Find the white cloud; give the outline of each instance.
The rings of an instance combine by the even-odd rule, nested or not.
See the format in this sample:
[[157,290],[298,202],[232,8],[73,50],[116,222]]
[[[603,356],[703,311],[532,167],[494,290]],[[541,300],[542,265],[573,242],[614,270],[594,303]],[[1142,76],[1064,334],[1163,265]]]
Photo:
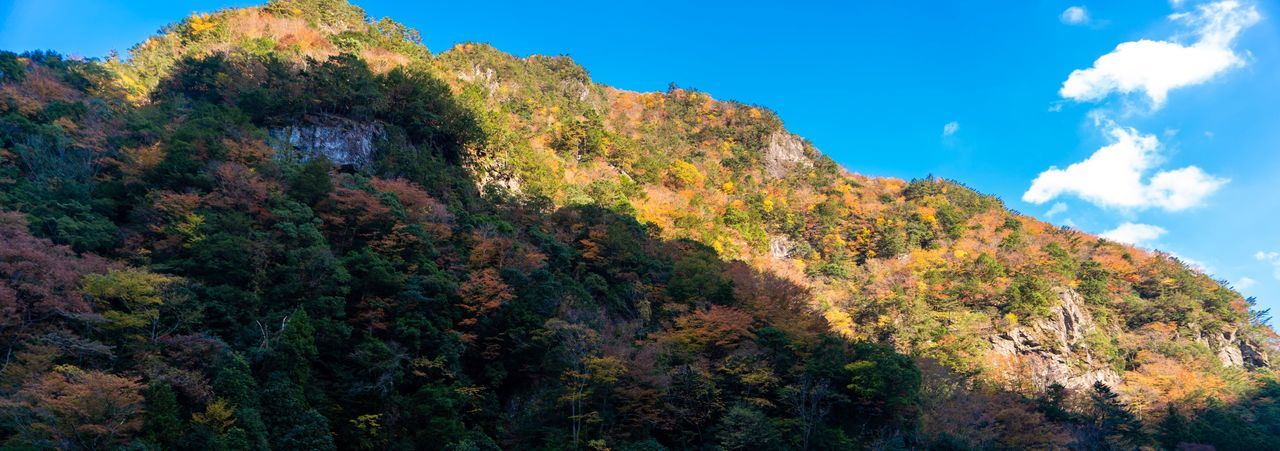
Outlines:
[[1256,259],[1272,266],[1273,272],[1273,276],[1278,280],[1280,280],[1280,252],[1270,252],[1258,251],[1255,255],[1255,259]]
[[1171,21],[1182,22],[1190,28],[1195,40],[1189,44],[1172,41],[1142,40],[1121,43],[1111,52],[1098,58],[1090,68],[1073,71],[1058,92],[1062,97],[1082,102],[1100,100],[1113,93],[1143,93],[1149,98],[1154,109],[1162,106],[1170,90],[1202,83],[1229,69],[1242,66],[1244,61],[1230,46],[1241,31],[1259,21],[1261,17],[1254,5],[1242,6],[1238,1],[1228,0],[1198,6],[1194,12],[1174,14],[1168,17]]
[[1100,234],[1099,236],[1108,240],[1133,245],[1138,245],[1158,239],[1168,232],[1164,229],[1154,225],[1126,222],[1113,229]]
[[944,125],[943,130],[942,137],[948,137],[953,135],[959,131],[960,125],[957,121],[952,121]]
[[1256,285],[1257,281],[1249,277],[1243,277],[1233,284],[1233,285],[1236,290],[1241,292],[1246,291]]
[[1060,19],[1062,23],[1070,25],[1083,25],[1091,22],[1086,8],[1082,6],[1070,6],[1060,14]]
[[1230,180],[1207,174],[1195,166],[1157,172],[1147,180],[1146,173],[1161,162],[1159,139],[1152,135],[1144,135],[1131,128],[1126,128],[1110,123],[1107,130],[1112,142],[1100,148],[1086,160],[1072,164],[1065,169],[1053,167],[1039,174],[1030,187],[1023,195],[1022,200],[1036,204],[1042,204],[1060,196],[1070,194],[1102,207],[1141,209],[1155,207],[1170,211],[1178,211],[1200,205],[1202,201]]
[[1054,216],[1068,211],[1069,206],[1062,202],[1058,202],[1053,204],[1049,210],[1045,213],[1045,217],[1049,217],[1050,218]]

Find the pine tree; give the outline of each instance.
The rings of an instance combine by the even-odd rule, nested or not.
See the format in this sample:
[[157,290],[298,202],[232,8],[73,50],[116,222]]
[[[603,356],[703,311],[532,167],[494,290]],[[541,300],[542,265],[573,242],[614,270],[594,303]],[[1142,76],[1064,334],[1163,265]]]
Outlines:
[[1091,396],[1093,402],[1095,415],[1094,422],[1111,442],[1134,447],[1147,444],[1149,438],[1142,429],[1142,423],[1128,407],[1119,399],[1119,395],[1113,392],[1109,386],[1100,382],[1095,382]]
[[1157,437],[1161,446],[1165,449],[1176,449],[1179,444],[1191,441],[1191,436],[1190,423],[1187,418],[1178,411],[1173,405],[1169,405],[1165,416],[1157,426]]
[[168,383],[158,381],[153,383],[144,390],[144,408],[145,412],[143,432],[149,441],[165,448],[172,448],[181,434],[182,424],[176,395]]

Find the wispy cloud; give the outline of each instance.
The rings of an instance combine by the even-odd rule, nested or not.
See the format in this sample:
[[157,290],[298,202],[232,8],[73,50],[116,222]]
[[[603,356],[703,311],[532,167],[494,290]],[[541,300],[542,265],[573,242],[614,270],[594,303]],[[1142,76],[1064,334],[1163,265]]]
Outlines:
[[1203,201],[1229,181],[1206,173],[1196,166],[1155,172],[1149,178],[1147,174],[1161,162],[1159,139],[1153,135],[1143,135],[1136,130],[1108,123],[1106,132],[1110,140],[1109,144],[1100,148],[1087,159],[1070,165],[1064,169],[1053,167],[1039,174],[1021,199],[1039,205],[1064,195],[1073,195],[1099,206],[1130,209],[1158,208],[1169,211],[1177,211],[1201,205]]
[[1155,225],[1126,222],[1113,229],[1100,234],[1101,237],[1112,241],[1138,246],[1151,242],[1158,239],[1168,232],[1164,229]]
[[1060,214],[1064,213],[1069,210],[1068,205],[1062,202],[1057,202],[1051,206],[1049,210],[1045,212],[1045,217],[1050,218]]
[[[1121,43],[1111,52],[1098,58],[1090,68],[1073,71],[1058,92],[1064,98],[1082,102],[1100,100],[1113,93],[1142,93],[1150,100],[1152,109],[1159,109],[1164,103],[1170,90],[1203,83],[1226,70],[1244,65],[1244,61],[1231,47],[1241,31],[1258,22],[1261,17],[1254,5],[1242,6],[1238,1],[1228,0],[1198,6],[1193,12],[1179,13],[1169,16],[1169,20],[1184,24],[1195,39],[1187,45],[1173,40],[1140,40]],[[1062,14],[1065,22],[1069,9]]]
[[947,122],[943,127],[942,137],[949,137],[954,135],[958,132],[960,128],[960,124],[956,121]]
[[1060,18],[1062,23],[1070,25],[1085,25],[1089,23],[1091,19],[1087,10],[1084,6],[1070,6],[1061,13]]
[[1270,251],[1258,251],[1255,255],[1256,260],[1266,263],[1272,267],[1273,275],[1277,280],[1280,280],[1280,252]]
[[1236,290],[1241,292],[1246,291],[1256,285],[1257,281],[1249,277],[1242,277],[1233,284],[1233,286]]

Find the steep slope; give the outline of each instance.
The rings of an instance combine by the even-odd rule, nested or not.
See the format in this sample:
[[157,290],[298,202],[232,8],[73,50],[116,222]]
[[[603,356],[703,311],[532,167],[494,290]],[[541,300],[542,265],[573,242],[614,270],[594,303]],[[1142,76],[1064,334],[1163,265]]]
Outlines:
[[[0,56],[0,209],[4,245],[0,299],[5,305],[3,382],[12,443],[89,448],[135,440],[167,447],[291,448],[614,447],[838,448],[876,445],[992,447],[1138,445],[1204,442],[1251,447],[1277,444],[1270,367],[1275,335],[1238,293],[1172,258],[1035,221],[955,182],[929,178],[909,182],[851,174],[786,129],[775,113],[674,86],[664,93],[635,93],[601,86],[567,57],[514,57],[483,44],[463,44],[433,56],[409,29],[389,20],[370,21],[360,9],[336,0],[290,0],[188,18],[132,49],[128,61],[67,61],[49,53]],[[109,395],[107,406],[87,417],[39,406],[84,404]]]

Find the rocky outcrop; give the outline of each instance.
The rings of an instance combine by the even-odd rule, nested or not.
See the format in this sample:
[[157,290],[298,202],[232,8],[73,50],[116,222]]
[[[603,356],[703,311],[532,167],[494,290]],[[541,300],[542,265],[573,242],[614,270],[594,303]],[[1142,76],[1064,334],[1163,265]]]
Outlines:
[[811,168],[813,164],[806,151],[803,141],[798,137],[785,131],[779,130],[770,135],[764,152],[763,161],[766,173],[771,178],[783,178],[796,168]]
[[1215,352],[1222,364],[1229,367],[1243,367],[1250,369],[1270,367],[1269,359],[1266,353],[1254,342],[1239,334],[1236,329],[1229,329],[1224,331],[1205,334],[1198,334],[1196,341],[1205,345]]
[[494,69],[490,68],[483,68],[478,65],[473,65],[471,72],[462,71],[457,73],[458,79],[483,87],[491,97],[499,91],[499,83]]
[[791,256],[791,252],[794,247],[794,245],[788,237],[784,236],[775,236],[770,238],[769,248],[770,250],[770,255],[775,259],[780,260],[788,258]]
[[1244,360],[1240,341],[1237,336],[1237,332],[1233,329],[1206,334],[1199,332],[1195,332],[1195,341],[1205,345],[1215,351],[1216,355],[1223,365],[1230,367],[1239,367],[1244,366]]
[[1038,390],[1056,383],[1071,389],[1085,389],[1098,382],[1117,387],[1121,381],[1121,376],[1103,362],[1096,361],[1083,342],[1086,336],[1094,327],[1093,319],[1084,305],[1081,295],[1070,289],[1057,289],[1059,303],[1052,308],[1049,316],[1026,325],[1014,327],[991,338],[993,355],[1006,363],[1002,371],[1019,374],[1006,374],[1006,379],[1029,382]]
[[1238,344],[1238,348],[1241,354],[1241,358],[1244,365],[1248,368],[1269,368],[1270,366],[1268,355],[1260,349],[1258,345],[1253,342],[1246,340],[1241,340]]
[[375,157],[377,142],[385,136],[385,131],[380,123],[363,123],[335,117],[321,117],[312,119],[304,123],[269,130],[270,141],[279,156],[304,161],[323,156],[338,166],[346,166],[356,169],[368,169],[372,164]]

